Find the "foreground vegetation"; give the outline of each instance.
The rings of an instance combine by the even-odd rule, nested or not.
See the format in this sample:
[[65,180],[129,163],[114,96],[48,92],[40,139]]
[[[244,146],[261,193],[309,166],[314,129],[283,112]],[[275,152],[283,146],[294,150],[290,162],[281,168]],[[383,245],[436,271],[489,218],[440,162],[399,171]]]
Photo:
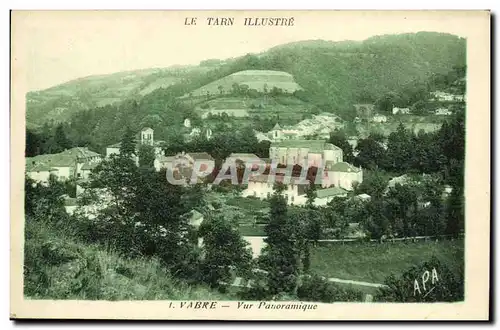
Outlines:
[[158,259],[145,257],[139,258],[127,258],[112,250],[96,244],[92,245],[80,242],[71,234],[72,228],[68,226],[64,228],[57,228],[52,224],[44,222],[35,222],[30,219],[26,222],[25,261],[25,275],[24,282],[26,299],[116,300],[231,300],[235,298],[211,289],[207,286],[190,284],[174,278],[161,264]]
[[398,242],[372,243],[337,244],[333,245],[319,246],[311,250],[311,269],[320,275],[339,278],[376,283],[383,283],[386,278],[392,274],[400,274],[411,267],[430,259],[434,256],[458,274],[464,263],[464,240],[443,240],[442,241],[412,242],[402,243]]

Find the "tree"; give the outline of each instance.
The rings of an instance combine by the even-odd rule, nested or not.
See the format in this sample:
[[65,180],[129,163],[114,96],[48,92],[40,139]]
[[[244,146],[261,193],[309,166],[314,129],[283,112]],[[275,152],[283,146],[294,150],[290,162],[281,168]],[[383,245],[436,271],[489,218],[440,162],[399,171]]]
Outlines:
[[416,224],[415,222],[418,211],[417,197],[416,188],[409,184],[402,185],[397,183],[394,187],[390,188],[387,194],[387,210],[389,219],[391,219],[391,227],[393,231],[404,237],[411,237],[416,235]]
[[355,165],[370,169],[374,169],[380,167],[384,167],[386,163],[386,152],[380,139],[372,134],[365,139],[359,140],[356,149],[359,152],[354,161]]
[[120,155],[123,157],[131,157],[135,155],[136,151],[136,145],[135,136],[133,132],[130,128],[131,127],[127,126],[121,140],[120,149]]
[[462,188],[454,186],[452,191],[447,201],[446,212],[446,234],[458,237],[460,233],[464,230],[464,198]]
[[411,138],[411,133],[407,131],[403,124],[400,123],[396,131],[390,134],[388,138],[387,151],[387,165],[389,169],[399,172],[407,172],[411,166],[412,156],[412,152],[414,149]]
[[265,270],[269,271],[268,278],[268,283],[269,293],[275,295],[281,293],[289,293],[296,290],[299,271],[299,253],[293,240],[296,234],[293,229],[295,225],[289,217],[287,213],[287,205],[286,200],[283,194],[285,187],[282,183],[276,183],[274,192],[270,200],[270,217],[269,222],[265,229],[267,236],[265,240],[268,245],[263,249],[262,254],[259,258],[259,262]]
[[250,272],[251,268],[252,255],[245,242],[239,233],[238,229],[223,217],[215,216],[207,219],[203,222],[198,232],[199,237],[203,238],[203,242],[204,258],[201,266],[202,268],[201,273],[204,281],[213,287],[218,287],[221,282],[228,282],[231,278],[232,272],[238,276],[245,276]]
[[354,160],[353,149],[351,145],[349,143],[346,136],[342,131],[337,130],[335,131],[330,133],[329,143],[330,143],[342,149],[343,153],[343,159],[345,162],[352,163]]
[[387,234],[389,225],[388,220],[385,214],[383,201],[381,199],[373,198],[366,204],[366,214],[367,216],[363,224],[364,228],[368,233],[371,238],[376,239],[380,239]]
[[150,168],[150,169],[154,168],[154,162],[156,157],[155,155],[155,151],[153,147],[148,145],[141,145],[139,148],[138,154],[139,162],[139,166],[143,168]]
[[379,112],[386,113],[392,113],[392,110],[394,106],[400,106],[401,104],[401,100],[399,96],[395,93],[393,92],[389,92],[383,95],[375,101],[375,107]]
[[63,151],[67,149],[71,148],[71,143],[68,138],[67,139],[65,132],[63,124],[59,124],[56,128],[54,136],[54,141],[55,147],[54,145],[53,153],[55,153]]
[[381,198],[385,191],[388,183],[388,181],[384,176],[382,171],[376,170],[373,171],[368,171],[364,173],[364,178],[361,184],[360,183],[356,190],[355,189],[356,194],[361,194],[365,193],[376,198]]

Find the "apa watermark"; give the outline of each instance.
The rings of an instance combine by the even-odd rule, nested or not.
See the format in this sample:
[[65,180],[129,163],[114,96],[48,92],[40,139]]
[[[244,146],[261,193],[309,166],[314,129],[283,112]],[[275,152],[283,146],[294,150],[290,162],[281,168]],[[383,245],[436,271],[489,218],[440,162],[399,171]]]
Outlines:
[[[316,159],[312,161],[305,160],[300,163],[290,162],[283,164],[274,159],[267,163],[261,159],[254,159],[246,162],[227,161],[221,166],[211,184],[218,185],[225,181],[229,181],[234,185],[245,185],[259,177],[259,182],[265,182],[272,184],[279,182],[287,185],[291,183],[296,184],[307,184],[311,183],[308,178],[310,169],[316,168],[316,172],[311,175],[315,177],[314,184],[321,184],[327,177],[325,170],[327,164],[321,160]],[[215,162],[211,160],[196,160],[191,164],[186,163],[185,160],[173,160],[167,169],[166,174],[167,181],[173,185],[177,185],[196,184],[205,179],[213,175],[215,169]],[[300,169],[300,173],[297,177],[297,165]]]

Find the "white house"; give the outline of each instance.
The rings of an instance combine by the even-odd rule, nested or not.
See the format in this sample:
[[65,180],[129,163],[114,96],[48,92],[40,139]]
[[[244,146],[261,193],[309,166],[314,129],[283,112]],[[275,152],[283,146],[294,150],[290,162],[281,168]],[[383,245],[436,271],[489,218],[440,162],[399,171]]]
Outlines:
[[451,115],[452,113],[451,111],[446,108],[439,108],[435,110],[435,114],[438,115]]
[[277,123],[276,123],[272,130],[269,132],[271,136],[270,137],[272,141],[281,141],[283,138],[283,133],[281,128],[279,124]]
[[319,206],[323,206],[327,205],[330,201],[337,197],[346,197],[348,192],[344,189],[337,187],[332,187],[330,188],[320,189],[316,191],[316,196],[317,196],[314,202],[314,205]]
[[363,173],[362,169],[356,167],[348,163],[344,162],[335,163],[333,162],[326,162],[326,175],[323,179],[323,186],[326,187],[334,186],[348,190],[353,190],[353,186],[356,181],[359,185],[363,180]]
[[242,193],[243,198],[253,196],[262,199],[270,198],[274,191],[274,183],[279,181],[284,183],[286,185],[286,189],[283,193],[287,200],[288,204],[292,205],[304,205],[306,201],[305,193],[310,184],[307,180],[294,177],[289,177],[287,182],[282,180],[284,180],[282,176],[255,175],[257,176],[251,176],[248,181],[248,187]]
[[436,91],[431,93],[432,97],[433,96],[432,100],[442,101],[449,102],[457,101],[461,102],[464,101],[464,96],[462,95],[456,95],[449,93],[441,91]]
[[377,114],[372,118],[372,122],[381,123],[387,122],[387,116],[379,114]]
[[411,112],[412,111],[408,108],[403,108],[393,107],[392,112],[393,115],[398,114],[410,114]]

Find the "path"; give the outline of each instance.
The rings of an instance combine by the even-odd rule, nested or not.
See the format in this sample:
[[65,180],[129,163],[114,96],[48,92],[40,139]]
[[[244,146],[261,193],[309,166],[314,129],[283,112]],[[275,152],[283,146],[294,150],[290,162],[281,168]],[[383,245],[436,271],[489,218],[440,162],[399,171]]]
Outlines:
[[[386,287],[386,285],[377,283],[373,283],[360,281],[348,280],[336,278],[328,278],[328,281],[331,282],[341,283],[348,284],[364,286],[373,287],[379,288]],[[231,285],[231,286],[240,287],[246,287],[251,288],[252,286],[252,280],[246,280],[241,277],[236,277]],[[327,279],[324,277],[322,277],[322,279]]]

